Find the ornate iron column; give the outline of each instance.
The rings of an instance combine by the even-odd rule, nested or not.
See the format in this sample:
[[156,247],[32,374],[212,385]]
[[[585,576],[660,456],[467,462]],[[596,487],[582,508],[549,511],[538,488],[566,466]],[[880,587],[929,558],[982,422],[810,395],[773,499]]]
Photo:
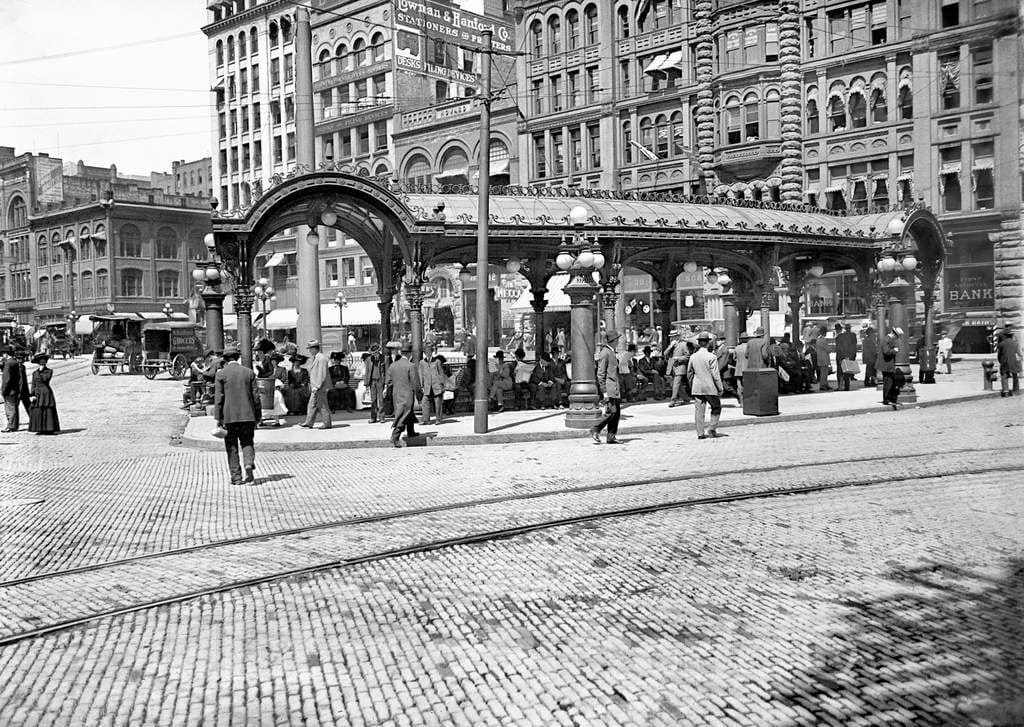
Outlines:
[[206,349],[221,353],[224,347],[223,303],[227,293],[222,288],[224,273],[221,260],[216,249],[216,241],[213,233],[207,233],[203,240],[207,248],[207,259],[198,263],[192,274],[195,283],[199,289],[199,293],[204,303],[204,318],[206,329]]
[[534,343],[535,359],[539,357],[539,353],[544,350],[544,311],[547,304],[546,295],[547,287],[531,288],[532,297],[531,306],[534,312]]
[[656,291],[655,303],[660,314],[659,321],[660,319],[662,334],[662,339],[658,341],[659,348],[664,351],[666,344],[666,339],[671,330],[672,320],[673,306],[675,295],[675,290],[670,287],[659,287]]
[[771,334],[770,327],[770,310],[773,291],[766,283],[760,292],[759,298],[760,316],[760,324],[764,331],[764,334],[767,339]]
[[572,375],[569,393],[569,410],[566,416],[566,426],[570,428],[591,428],[601,415],[597,406],[599,394],[595,376],[595,333],[593,323],[593,298],[598,289],[592,278],[592,268],[578,268],[571,272],[571,279],[564,289],[571,302]]
[[919,367],[920,383],[935,383],[934,375],[937,362],[934,335],[934,288],[926,283],[922,292],[922,298],[925,319],[924,326],[924,333],[925,341],[924,346],[919,356]]
[[238,343],[241,353],[241,364],[247,367],[252,367],[253,332],[251,312],[254,300],[254,295],[250,286],[245,280],[236,279],[233,294],[234,305],[237,316]]
[[618,289],[619,280],[615,272],[612,272],[601,282],[602,317],[606,331],[617,330],[616,320],[617,306],[620,296]]
[[731,291],[724,291],[721,295],[723,306],[723,311],[725,334],[725,339],[728,346],[736,346],[738,343],[738,335],[739,335],[736,305],[736,298],[733,292]]
[[888,296],[889,316],[892,327],[901,329],[903,334],[898,337],[898,350],[896,356],[896,368],[903,372],[906,382],[900,391],[900,399],[906,403],[913,403],[917,401],[916,391],[912,382],[912,373],[909,361],[909,337],[907,305],[913,305],[914,286],[899,278],[885,287]]
[[404,288],[409,314],[412,351],[412,362],[419,362],[422,353],[423,331],[422,304],[423,304],[422,283],[419,275],[409,270],[404,281]]

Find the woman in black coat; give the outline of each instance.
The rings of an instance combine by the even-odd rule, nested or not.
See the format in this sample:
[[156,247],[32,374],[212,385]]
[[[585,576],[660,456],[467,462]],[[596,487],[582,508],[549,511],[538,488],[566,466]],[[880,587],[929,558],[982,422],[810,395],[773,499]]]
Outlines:
[[46,366],[49,358],[46,354],[41,353],[33,357],[32,361],[39,366],[32,374],[30,393],[29,431],[39,434],[54,434],[59,432],[60,428],[55,399],[50,383],[54,372]]

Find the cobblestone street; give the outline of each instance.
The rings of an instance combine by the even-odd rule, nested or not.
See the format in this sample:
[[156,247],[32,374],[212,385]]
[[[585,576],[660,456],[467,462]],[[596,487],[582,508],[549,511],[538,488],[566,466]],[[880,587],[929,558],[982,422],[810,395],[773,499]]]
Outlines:
[[691,432],[622,433],[625,447],[597,447],[579,440],[400,449],[359,449],[257,453],[258,487],[229,487],[223,453],[174,446],[183,424],[179,385],[165,377],[91,376],[81,362],[56,362],[54,384],[65,434],[49,438],[19,432],[0,442],[0,725],[492,724],[499,725],[757,725],[1024,724],[1024,490],[1021,486],[1024,413],[1020,397],[935,405],[930,408],[740,427],[721,439],[698,442]]

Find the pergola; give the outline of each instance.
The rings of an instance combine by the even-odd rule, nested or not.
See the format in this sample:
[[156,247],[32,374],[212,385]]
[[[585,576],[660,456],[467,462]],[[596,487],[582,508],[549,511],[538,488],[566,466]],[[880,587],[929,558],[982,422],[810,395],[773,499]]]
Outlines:
[[[884,290],[876,272],[877,259],[891,247],[914,254],[928,322],[938,275],[945,254],[944,235],[936,218],[924,207],[899,207],[850,216],[814,208],[703,197],[638,192],[618,194],[596,190],[510,187],[491,192],[488,241],[489,261],[523,260],[521,272],[530,282],[535,313],[543,314],[547,278],[562,271],[553,263],[565,239],[596,236],[603,254],[612,264],[603,267],[599,276],[577,275],[572,307],[591,310],[595,294],[600,291],[606,308],[614,308],[618,272],[626,265],[649,273],[653,277],[667,333],[675,280],[687,262],[727,269],[733,282],[724,300],[727,338],[734,344],[740,318],[748,308],[762,311],[762,324],[768,332],[767,308],[781,269],[791,292],[793,328],[797,332],[800,293],[810,274],[852,269],[865,302],[884,317],[886,303],[914,304],[914,277],[908,291]],[[240,347],[247,356],[252,346],[251,308],[255,257],[271,237],[287,228],[331,226],[360,243],[376,269],[384,338],[390,338],[390,311],[401,281],[408,300],[415,358],[422,342],[421,287],[428,267],[475,260],[478,198],[472,189],[451,187],[412,188],[330,168],[275,176],[268,190],[255,190],[254,203],[246,208],[212,213],[216,251],[233,277]],[[570,224],[570,209],[581,206],[587,214],[581,225]],[[592,351],[595,331],[573,331],[573,340],[587,340]],[[573,315],[573,327],[591,325],[593,319]],[[312,279],[299,285],[319,285]],[[604,324],[614,326],[614,315]]]

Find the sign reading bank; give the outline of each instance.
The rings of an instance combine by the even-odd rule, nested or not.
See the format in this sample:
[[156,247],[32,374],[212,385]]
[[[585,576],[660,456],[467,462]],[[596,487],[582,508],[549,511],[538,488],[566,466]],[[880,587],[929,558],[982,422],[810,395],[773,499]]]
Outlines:
[[430,0],[398,0],[396,6],[395,21],[398,28],[436,39],[443,39],[450,43],[476,51],[483,50],[483,39],[480,32],[488,29],[492,30],[492,46],[495,51],[515,52],[512,26],[486,17],[465,11],[456,6]]
[[973,267],[945,267],[946,309],[981,309],[990,310],[994,308],[994,268],[990,265]]

